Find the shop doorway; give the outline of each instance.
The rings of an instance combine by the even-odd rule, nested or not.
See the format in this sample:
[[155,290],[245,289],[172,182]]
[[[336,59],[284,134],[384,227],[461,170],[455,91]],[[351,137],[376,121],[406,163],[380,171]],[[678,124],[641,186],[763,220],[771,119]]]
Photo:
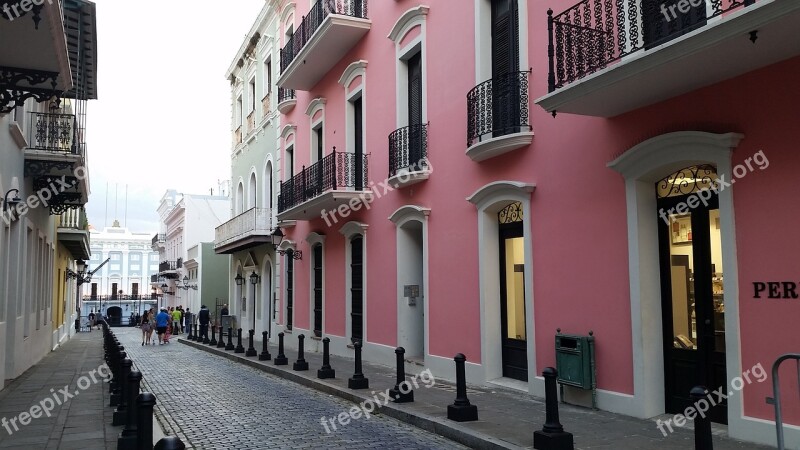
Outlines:
[[[681,169],[658,182],[656,186],[658,213],[660,267],[665,373],[665,409],[667,413],[681,413],[694,402],[688,397],[692,386],[704,385],[710,391],[727,386],[726,366],[724,289],[718,195],[710,189],[717,178],[716,167],[709,165],[698,165]],[[713,422],[727,423],[727,401],[723,400],[709,411],[709,416]]]
[[528,382],[527,343],[526,323],[524,265],[525,257],[524,252],[522,203],[514,202],[498,212],[499,231],[499,259],[500,281],[502,369],[503,376]]

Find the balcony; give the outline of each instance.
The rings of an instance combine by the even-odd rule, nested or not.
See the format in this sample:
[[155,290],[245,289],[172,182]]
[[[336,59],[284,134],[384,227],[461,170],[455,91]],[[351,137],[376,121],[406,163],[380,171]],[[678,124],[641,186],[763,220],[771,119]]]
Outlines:
[[529,122],[529,109],[528,78],[530,71],[508,73],[483,82],[471,90],[467,96],[467,128],[468,134],[466,155],[477,162],[498,156],[531,144],[533,137],[532,127]]
[[229,254],[266,243],[272,243],[272,233],[274,229],[271,218],[272,210],[265,208],[252,208],[216,228],[215,235],[214,249],[216,254]]
[[612,117],[691,92],[795,56],[800,55],[800,41],[796,37],[796,31],[800,26],[800,2],[769,0],[716,0],[705,2],[698,8],[675,1],[641,3],[637,0],[585,0],[557,15],[548,14],[550,68],[548,82],[549,94],[537,100],[537,104],[548,111],[603,117]]
[[412,185],[428,179],[432,169],[428,161],[427,144],[428,124],[416,124],[397,129],[389,135],[389,182],[393,187],[398,188]]
[[367,188],[368,172],[367,155],[358,155],[346,152],[336,152],[335,147],[333,152],[309,167],[303,167],[301,172],[281,184],[280,194],[278,198],[278,220],[310,220],[322,217],[324,212],[331,212],[350,201],[367,202],[372,201],[372,192]]
[[85,145],[83,141],[83,131],[80,127],[74,114],[50,113],[30,113],[30,125],[28,129],[28,146],[24,149],[25,165],[25,176],[33,178],[34,189],[38,191],[42,189],[50,191],[51,198],[48,204],[51,214],[60,214],[69,209],[83,206],[88,200],[88,173],[85,164]]
[[180,268],[177,261],[162,261],[159,265],[159,270],[158,275],[159,275],[165,278],[173,278],[178,279],[178,269]]
[[281,74],[276,84],[281,87],[308,91],[345,56],[344,55],[369,31],[371,24],[367,12],[368,0],[318,0],[286,43],[280,54]]
[[90,248],[90,237],[88,229],[88,221],[85,209],[82,207],[68,209],[62,213],[58,221],[57,234],[58,241],[66,247],[74,259],[89,260],[91,255]]
[[166,235],[164,234],[156,234],[152,239],[151,247],[154,251],[158,251],[159,247],[163,248],[166,241]]
[[288,114],[295,106],[297,102],[294,89],[280,88],[279,86],[278,91],[278,103],[277,107],[279,112],[282,114]]
[[150,281],[152,283],[161,283],[162,281],[161,277],[157,274],[153,274],[152,276],[151,274]]

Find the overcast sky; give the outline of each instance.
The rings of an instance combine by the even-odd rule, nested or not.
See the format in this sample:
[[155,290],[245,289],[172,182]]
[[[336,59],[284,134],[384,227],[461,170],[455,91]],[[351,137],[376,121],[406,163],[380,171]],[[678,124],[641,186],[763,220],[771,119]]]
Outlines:
[[90,101],[87,116],[87,142],[91,189],[88,207],[89,222],[97,229],[111,225],[116,217],[124,226],[126,220],[125,190],[127,184],[127,226],[134,232],[158,232],[157,204],[167,188],[194,194],[218,193],[218,181],[230,178],[230,92],[225,73],[262,7],[265,0],[229,0],[223,3],[204,0],[140,0],[132,3],[115,0],[95,0],[97,5],[98,77],[98,100]]

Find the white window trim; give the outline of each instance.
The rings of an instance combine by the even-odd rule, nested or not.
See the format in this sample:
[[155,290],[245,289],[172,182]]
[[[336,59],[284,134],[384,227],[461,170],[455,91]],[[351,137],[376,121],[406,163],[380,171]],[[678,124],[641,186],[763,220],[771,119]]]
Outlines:
[[[420,51],[422,60],[422,105],[423,123],[427,123],[427,65],[425,60],[426,56],[426,21],[429,10],[428,6],[421,5],[405,11],[398,19],[387,37],[395,43],[396,82],[396,127],[400,128],[408,125],[408,110],[407,101],[408,83],[407,60]],[[406,35],[418,25],[420,29],[420,34],[402,47],[401,44]]]
[[[355,119],[353,102],[361,97],[362,107],[362,149],[366,149],[366,134],[367,114],[365,114],[366,108],[366,69],[368,62],[365,60],[360,60],[352,63],[347,67],[337,82],[344,87],[345,95],[345,122],[346,126],[345,147],[345,151],[351,153],[355,153],[355,143],[353,137],[355,130]],[[359,77],[361,77],[361,82],[356,88],[351,91],[349,87],[352,82]]]
[[362,237],[363,287],[362,294],[362,344],[368,342],[367,329],[367,237],[366,232],[370,225],[355,221],[349,221],[338,230],[345,237],[345,290],[344,294],[345,302],[345,323],[346,325],[345,336],[349,342],[352,336],[352,322],[351,318],[352,308],[352,297],[351,293],[352,283],[352,270],[351,265],[352,261],[351,242],[352,238],[358,235]]
[[[325,106],[327,102],[326,98],[321,97],[317,97],[310,102],[305,112],[309,119],[309,165],[316,163],[316,145],[315,130],[320,124],[323,128],[322,139],[323,158],[326,154],[325,137],[326,132],[325,119]],[[319,119],[314,120],[314,116],[318,111],[322,112]]]
[[[247,190],[247,208],[243,212],[258,206],[258,177],[257,172],[255,166],[251,166],[249,173],[248,179]],[[255,186],[252,186],[250,182],[255,177]]]
[[309,337],[313,337],[314,327],[314,273],[313,250],[316,245],[322,245],[322,307],[321,330],[323,338],[326,334],[325,332],[326,312],[325,304],[326,280],[326,271],[325,262],[326,252],[325,245],[326,235],[315,232],[310,232],[306,238],[309,248],[308,260],[309,262],[309,282],[308,286],[309,298],[309,320],[308,325]]
[[[491,0],[474,0],[475,8],[475,77],[475,86],[492,78],[491,49]],[[519,70],[524,71],[529,67],[528,56],[528,0],[518,0],[519,28]]]

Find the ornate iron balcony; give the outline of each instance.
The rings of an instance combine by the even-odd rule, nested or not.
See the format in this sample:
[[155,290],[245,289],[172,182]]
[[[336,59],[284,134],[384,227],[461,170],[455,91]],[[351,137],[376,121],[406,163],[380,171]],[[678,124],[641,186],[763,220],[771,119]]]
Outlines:
[[486,81],[473,88],[467,95],[467,112],[468,116],[467,137],[467,148],[485,139],[531,130],[528,105],[529,101],[528,86],[528,79],[530,71],[510,72]]
[[161,243],[165,243],[166,239],[165,234],[156,234],[152,239],[152,245],[154,246]]
[[549,43],[548,47],[549,63],[548,88],[550,92],[596,72],[632,53],[654,47],[705,25],[707,20],[735,9],[754,4],[756,0],[711,0],[710,16],[706,9],[706,1],[686,14],[676,9],[669,10],[670,3],[664,5],[658,1],[643,2],[639,0],[584,0],[554,17],[552,9],[548,11]]
[[278,199],[278,212],[281,213],[308,200],[312,199],[330,190],[350,190],[361,191],[366,188],[368,177],[368,155],[359,155],[347,152],[337,152],[334,147],[333,152],[309,167],[303,167],[302,171],[281,184],[281,190]]
[[30,136],[29,143],[31,149],[63,153],[78,154],[81,149],[81,143],[77,131],[76,115],[70,114],[31,113],[31,119]]
[[279,86],[278,91],[278,102],[279,104],[283,102],[288,100],[295,99],[295,89],[291,89],[281,88]]
[[408,168],[409,171],[415,171],[422,170],[424,165],[422,162],[427,156],[427,142],[428,124],[416,124],[397,129],[389,135],[389,177],[395,176],[399,169]]
[[304,16],[301,23],[289,39],[280,53],[281,72],[284,72],[308,42],[320,26],[329,15],[334,14],[343,15],[360,18],[367,18],[367,0],[318,0],[312,7],[308,15]]
[[177,261],[164,261],[159,264],[159,273],[169,271],[174,271],[178,270]]

